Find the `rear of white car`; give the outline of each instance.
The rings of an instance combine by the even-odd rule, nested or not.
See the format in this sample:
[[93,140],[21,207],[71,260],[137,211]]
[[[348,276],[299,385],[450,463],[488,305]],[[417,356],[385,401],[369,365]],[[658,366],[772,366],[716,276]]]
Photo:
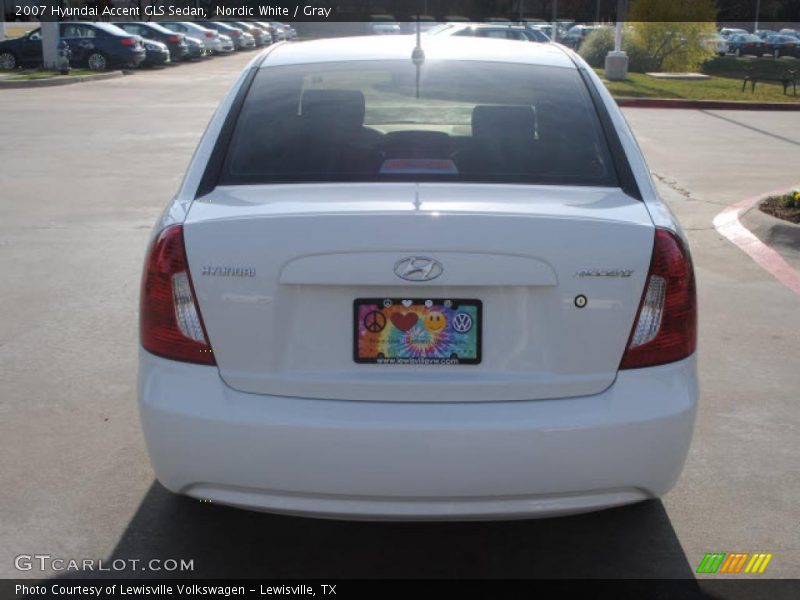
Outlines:
[[146,440],[157,477],[170,491],[227,504],[271,511],[352,518],[508,518],[570,513],[630,503],[663,495],[679,477],[691,438],[697,398],[695,288],[689,249],[670,213],[655,195],[644,161],[613,100],[579,58],[561,48],[485,40],[431,40],[415,51],[412,37],[398,36],[376,48],[371,38],[302,43],[267,51],[245,70],[211,122],[178,195],[157,227],[145,266],[141,310],[140,407]]

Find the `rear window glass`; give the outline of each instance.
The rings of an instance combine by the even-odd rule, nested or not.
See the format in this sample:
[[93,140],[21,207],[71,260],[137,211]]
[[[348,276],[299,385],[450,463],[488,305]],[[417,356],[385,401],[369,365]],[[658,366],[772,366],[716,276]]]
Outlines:
[[411,60],[311,64],[261,68],[257,74],[242,107],[221,174],[221,185],[297,182],[404,181],[481,182],[616,186],[617,182],[598,118],[583,80],[575,69],[556,67],[465,61],[427,61],[418,70]]

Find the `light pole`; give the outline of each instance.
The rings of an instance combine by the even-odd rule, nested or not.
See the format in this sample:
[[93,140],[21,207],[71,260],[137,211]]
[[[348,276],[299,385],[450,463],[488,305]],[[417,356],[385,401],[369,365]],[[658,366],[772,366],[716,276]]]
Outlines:
[[556,42],[558,41],[558,25],[557,20],[558,4],[558,0],[553,0],[552,22],[551,31],[551,41]]
[[756,0],[756,9],[755,16],[754,29],[754,33],[758,32],[759,22],[760,4],[760,0]]
[[605,76],[608,81],[619,81],[627,78],[628,66],[628,58],[626,54],[622,49],[622,39],[627,0],[618,0],[617,4],[617,8],[614,51],[608,53],[605,59]]
[[54,21],[41,21],[42,44],[43,60],[43,68],[54,70],[58,69],[58,48],[60,35],[59,34],[59,23]]

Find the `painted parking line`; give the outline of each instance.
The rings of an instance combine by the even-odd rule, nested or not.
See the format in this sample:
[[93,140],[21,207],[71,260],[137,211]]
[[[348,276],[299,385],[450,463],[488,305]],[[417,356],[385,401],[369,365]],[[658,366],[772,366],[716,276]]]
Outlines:
[[746,199],[727,208],[718,214],[713,221],[714,226],[717,231],[747,254],[758,264],[772,275],[780,282],[800,297],[800,272],[793,267],[776,251],[764,243],[739,222],[739,215],[744,213],[761,200],[768,196],[784,194],[791,190],[782,189]]

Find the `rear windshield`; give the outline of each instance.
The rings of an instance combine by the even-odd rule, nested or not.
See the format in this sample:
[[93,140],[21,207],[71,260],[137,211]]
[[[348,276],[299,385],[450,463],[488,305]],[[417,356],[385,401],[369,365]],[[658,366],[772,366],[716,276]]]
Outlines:
[[298,182],[351,182],[416,181],[521,183],[614,186],[618,185],[602,130],[587,90],[577,70],[557,67],[466,61],[427,61],[418,70],[411,60],[311,64],[262,68],[256,75],[239,115],[219,183],[223,185]]

